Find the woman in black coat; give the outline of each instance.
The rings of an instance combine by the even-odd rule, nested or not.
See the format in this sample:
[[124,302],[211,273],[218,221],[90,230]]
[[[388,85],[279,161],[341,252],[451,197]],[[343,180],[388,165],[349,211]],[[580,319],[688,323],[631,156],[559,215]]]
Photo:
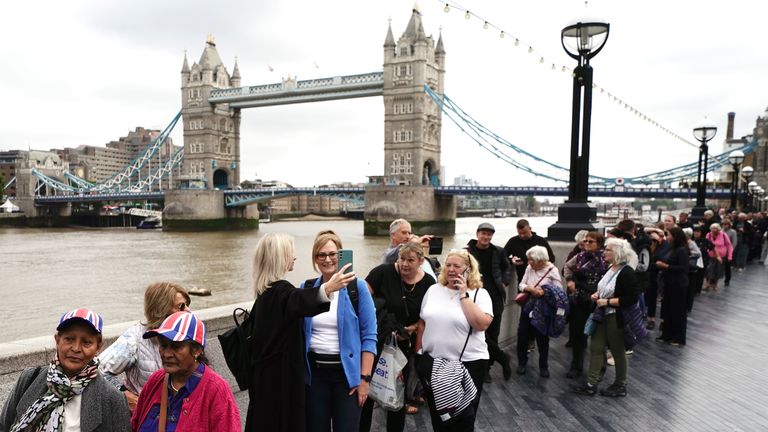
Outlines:
[[664,259],[656,262],[656,266],[660,270],[664,288],[664,296],[662,302],[661,315],[664,321],[661,335],[657,340],[677,346],[686,344],[687,304],[688,276],[689,262],[689,251],[687,238],[682,230],[677,227],[672,227],[665,233],[670,244],[670,252]]
[[328,311],[330,307],[330,295],[347,285],[355,276],[353,272],[343,273],[350,265],[346,266],[317,288],[297,289],[289,282],[282,279],[286,273],[292,270],[295,259],[292,236],[280,233],[270,233],[263,237],[256,246],[253,271],[256,299],[251,312],[254,317],[251,347],[254,366],[249,387],[249,402],[245,431],[270,431],[301,432],[305,430],[305,362],[303,318]]

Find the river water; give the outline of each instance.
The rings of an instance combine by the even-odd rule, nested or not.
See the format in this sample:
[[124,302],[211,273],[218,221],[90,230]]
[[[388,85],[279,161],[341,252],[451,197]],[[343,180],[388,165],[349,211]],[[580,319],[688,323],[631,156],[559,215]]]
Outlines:
[[[103,315],[106,324],[140,320],[143,315],[143,292],[147,285],[156,281],[167,280],[177,282],[187,288],[196,287],[212,289],[213,295],[209,297],[193,297],[192,310],[252,300],[251,262],[255,246],[260,237],[269,232],[285,232],[294,235],[297,259],[294,271],[286,277],[296,285],[315,275],[311,263],[311,246],[317,231],[333,228],[341,237],[345,248],[354,250],[354,269],[362,277],[377,264],[389,242],[387,237],[363,237],[363,221],[340,221],[311,221],[262,223],[258,231],[182,233],[129,229],[8,229],[0,228],[0,313],[3,322],[0,328],[0,343],[51,334],[60,315],[66,311],[84,305]],[[515,224],[518,218],[483,219],[478,218],[459,218],[456,222],[456,235],[444,238],[444,251],[461,246],[474,237],[479,222],[492,222],[496,228],[494,243],[501,246],[516,233]],[[529,218],[534,231],[545,237],[548,226],[555,222],[555,217]]]

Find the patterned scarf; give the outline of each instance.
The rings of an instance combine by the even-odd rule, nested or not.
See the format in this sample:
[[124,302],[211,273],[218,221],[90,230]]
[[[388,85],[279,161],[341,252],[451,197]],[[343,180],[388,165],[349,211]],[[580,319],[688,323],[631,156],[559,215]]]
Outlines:
[[98,375],[98,358],[94,358],[87,366],[71,379],[64,373],[57,354],[49,366],[46,377],[48,389],[45,394],[32,404],[16,423],[8,432],[58,432],[63,431],[64,405],[75,396],[82,394],[86,387]]

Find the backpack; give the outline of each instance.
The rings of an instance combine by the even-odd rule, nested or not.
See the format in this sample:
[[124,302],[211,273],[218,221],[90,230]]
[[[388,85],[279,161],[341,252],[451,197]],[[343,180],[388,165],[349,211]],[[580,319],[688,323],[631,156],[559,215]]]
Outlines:
[[[251,347],[251,340],[253,332],[253,325],[254,319],[247,309],[237,308],[233,312],[233,318],[235,323],[235,327],[218,336],[226,363],[241,390],[246,390],[249,388],[253,366],[252,362]],[[242,322],[238,322],[238,315],[242,318]]]
[[[357,284],[357,279],[355,278],[347,284],[347,291],[351,302],[354,309],[355,314],[359,316],[359,296]],[[305,288],[309,287],[313,287],[316,282],[318,278],[313,278],[305,281],[304,286]]]

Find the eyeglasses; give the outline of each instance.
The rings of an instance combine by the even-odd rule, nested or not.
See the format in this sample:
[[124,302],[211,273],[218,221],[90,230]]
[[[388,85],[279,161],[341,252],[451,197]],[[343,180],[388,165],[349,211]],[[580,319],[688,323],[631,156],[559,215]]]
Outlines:
[[592,239],[587,239],[583,240],[583,243],[596,243],[596,241]]
[[190,306],[184,302],[183,302],[176,305],[176,309],[179,311],[184,311]]
[[334,260],[338,257],[338,252],[324,253],[326,252],[320,252],[315,255],[315,258],[321,261],[325,261],[328,258],[332,259],[330,260]]

